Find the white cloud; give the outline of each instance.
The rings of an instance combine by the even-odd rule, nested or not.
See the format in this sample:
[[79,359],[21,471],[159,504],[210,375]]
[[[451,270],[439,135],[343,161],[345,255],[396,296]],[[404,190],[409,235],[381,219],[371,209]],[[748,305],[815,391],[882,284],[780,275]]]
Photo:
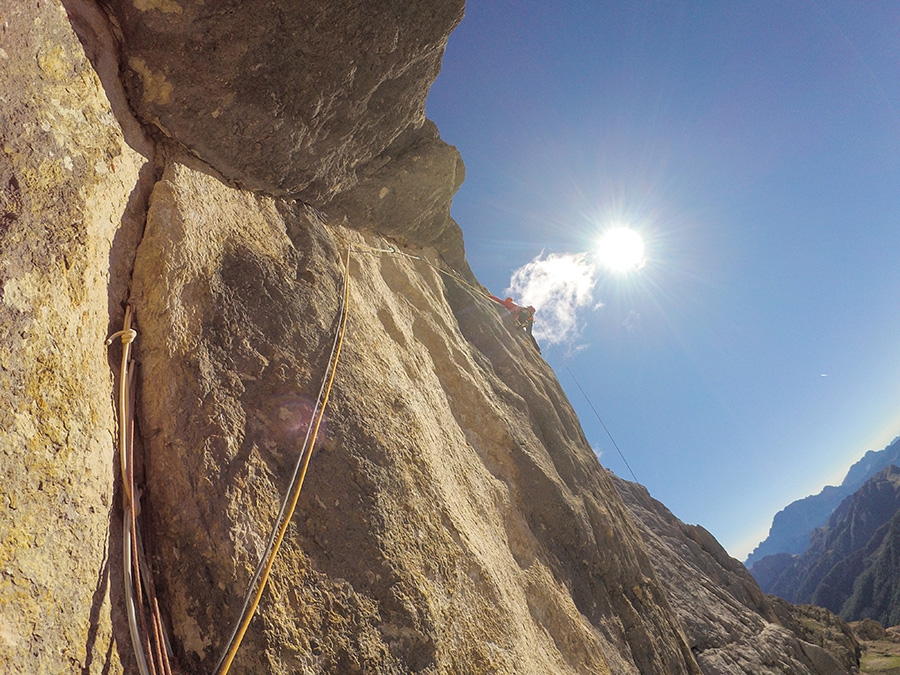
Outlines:
[[603,304],[594,302],[593,295],[598,273],[596,265],[587,253],[569,254],[542,254],[514,271],[507,292],[518,304],[535,306],[536,310],[534,332],[536,339],[552,344],[571,342],[580,334],[579,311],[586,309],[596,309]]

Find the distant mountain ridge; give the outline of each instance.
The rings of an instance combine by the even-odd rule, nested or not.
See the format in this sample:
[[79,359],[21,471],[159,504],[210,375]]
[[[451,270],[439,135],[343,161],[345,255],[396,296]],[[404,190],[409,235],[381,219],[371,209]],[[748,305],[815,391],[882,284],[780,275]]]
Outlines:
[[848,621],[872,618],[888,626],[900,623],[900,467],[891,464],[866,482],[857,492],[845,499],[829,518],[826,525],[814,531],[808,550],[800,555],[779,554],[762,559],[752,570],[762,590],[798,604],[811,604],[824,607]]
[[826,486],[820,493],[795,501],[776,514],[768,535],[743,562],[756,575],[765,574],[764,570],[754,570],[756,563],[768,556],[779,554],[800,554],[805,552],[810,544],[810,537],[814,530],[825,525],[829,517],[842,502],[846,498],[855,492],[868,480],[884,468],[892,464],[900,465],[900,436],[884,449],[880,451],[869,451],[851,467],[840,486]]

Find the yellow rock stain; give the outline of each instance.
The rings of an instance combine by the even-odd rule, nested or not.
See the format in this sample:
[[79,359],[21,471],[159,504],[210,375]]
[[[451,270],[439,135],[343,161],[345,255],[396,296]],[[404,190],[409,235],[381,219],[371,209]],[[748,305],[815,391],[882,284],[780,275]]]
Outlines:
[[157,102],[164,105],[169,103],[173,87],[171,83],[167,81],[164,73],[155,73],[149,68],[144,60],[140,58],[131,58],[128,65],[140,76],[143,86],[143,99],[145,103],[152,103]]

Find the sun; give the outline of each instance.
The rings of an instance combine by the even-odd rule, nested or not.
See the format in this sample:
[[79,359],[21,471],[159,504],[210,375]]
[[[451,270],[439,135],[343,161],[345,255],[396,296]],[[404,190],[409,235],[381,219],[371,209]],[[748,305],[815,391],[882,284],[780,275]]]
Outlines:
[[615,227],[606,231],[599,239],[596,250],[597,255],[602,265],[615,272],[625,272],[640,268],[645,261],[644,256],[644,243],[639,233],[627,227]]

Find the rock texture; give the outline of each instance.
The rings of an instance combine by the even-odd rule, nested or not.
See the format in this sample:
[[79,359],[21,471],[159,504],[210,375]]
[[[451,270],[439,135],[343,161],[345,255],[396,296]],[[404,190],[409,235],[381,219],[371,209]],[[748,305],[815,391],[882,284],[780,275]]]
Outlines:
[[810,537],[814,530],[825,525],[829,517],[845,498],[851,495],[867,481],[887,466],[900,463],[900,437],[881,451],[869,451],[850,468],[840,486],[826,486],[819,493],[791,503],[775,515],[767,538],[757,546],[744,563],[765,588],[765,580],[772,574],[771,568],[780,564],[775,560],[767,561],[760,566],[760,561],[769,556],[778,556],[783,559],[781,554],[796,555],[806,551],[810,543]]
[[448,36],[463,16],[464,0],[416,2],[372,0],[362,3],[351,0],[233,0],[210,2],[201,0],[104,0],[121,32],[125,79],[131,103],[141,119],[160,133],[178,142],[240,186],[273,194],[299,196],[319,205],[355,184],[357,169],[382,153],[407,128],[423,125],[426,93],[437,74]]
[[900,511],[887,524],[883,538],[873,537],[867,549],[861,572],[853,581],[853,593],[844,603],[841,609],[841,614],[849,619],[873,618],[887,626],[900,626]]
[[890,466],[865,483],[858,491],[846,499],[829,519],[827,525],[813,532],[810,548],[803,555],[762,560],[760,564],[768,563],[764,580],[770,584],[767,588],[773,593],[793,602],[810,603],[823,606],[849,620],[872,618],[886,625],[900,624],[900,586],[897,582],[900,562],[900,467]]
[[[315,458],[290,542],[276,568],[277,578],[235,666],[242,672],[302,672],[688,673],[697,671],[624,507],[589,448],[552,372],[531,348],[503,326],[494,305],[424,263],[404,256],[357,251],[351,259],[351,317],[325,442]],[[223,646],[283,493],[331,342],[340,294],[342,239],[361,241],[352,231],[324,228],[298,206],[228,189],[212,177],[173,163],[153,192],[145,236],[136,261],[134,298],[140,323],[142,427],[150,459],[147,496],[158,524],[159,566],[182,662],[193,672],[209,672]]]
[[688,641],[703,672],[710,675],[723,673],[784,674],[833,674],[858,672],[858,646],[848,626],[825,610],[817,608],[794,608],[778,599],[766,597],[740,562],[730,557],[709,533],[701,527],[683,524],[660,503],[653,499],[643,487],[614,477],[615,484],[636,521],[674,609],[684,626]]
[[113,382],[104,344],[110,320],[120,316],[131,262],[125,250],[136,238],[133,213],[141,199],[141,171],[147,160],[128,147],[99,80],[61,6],[55,3],[0,2],[0,395],[0,671],[7,673],[117,672],[131,651],[114,639],[114,626],[121,617],[111,602],[122,575],[115,576],[117,529],[111,526],[115,470],[112,438],[116,428],[111,396]]
[[[343,278],[342,255],[355,243],[350,260],[350,321],[324,432],[269,586],[231,673],[594,673],[662,675],[738,672],[746,664],[799,673],[826,673],[832,657],[776,622],[754,584],[703,529],[677,526],[677,538],[637,525],[589,446],[554,375],[504,311],[485,299],[465,264],[461,235],[449,215],[450,200],[462,179],[462,162],[421,113],[447,34],[461,17],[462,3],[191,2],[170,0],[35,2],[0,4],[0,383],[4,404],[0,410],[0,669],[5,673],[136,673],[124,612],[113,390],[117,345],[108,357],[104,337],[119,327],[128,293],[137,310],[139,493],[163,615],[181,673],[210,673],[231,629],[289,478],[335,331]],[[703,598],[689,605],[676,583],[688,571],[703,575]]]
[[354,189],[341,194],[326,206],[332,220],[353,227],[361,227],[376,231],[404,244],[411,243],[420,247],[433,246],[448,263],[470,281],[474,280],[465,258],[461,229],[449,215],[452,197],[461,185],[465,174],[464,166],[457,150],[440,139],[436,125],[427,119],[421,128],[407,130],[384,152],[364,167]]

